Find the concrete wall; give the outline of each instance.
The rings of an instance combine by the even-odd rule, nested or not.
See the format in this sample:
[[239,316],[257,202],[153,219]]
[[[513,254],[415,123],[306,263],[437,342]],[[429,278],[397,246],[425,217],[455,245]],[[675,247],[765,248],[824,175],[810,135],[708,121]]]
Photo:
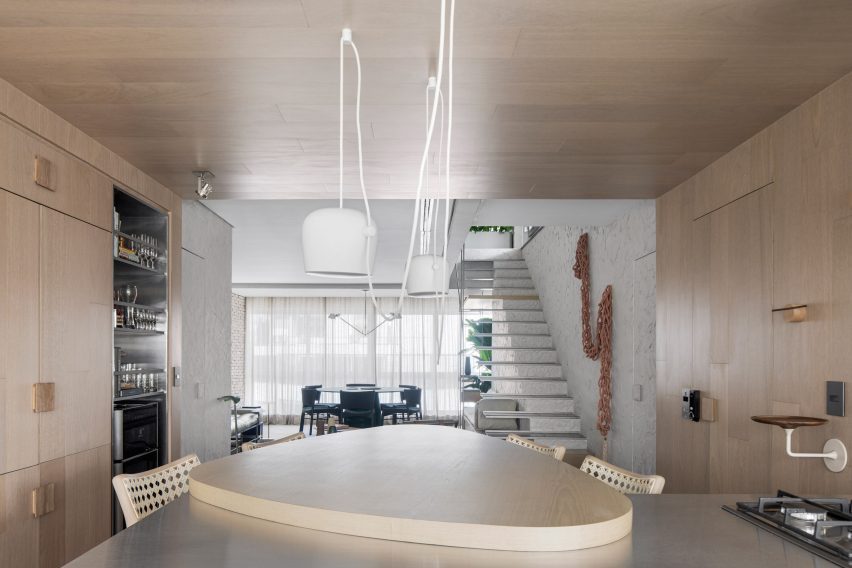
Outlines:
[[245,344],[246,322],[246,297],[236,294],[231,294],[231,392],[245,401]]
[[[597,227],[546,227],[524,249],[524,256],[541,300],[570,394],[575,398],[575,412],[582,417],[582,432],[588,437],[590,452],[601,456],[602,438],[595,428],[597,414],[599,362],[587,359],[582,350],[580,281],[574,277],[572,268],[578,238],[584,231],[590,235],[591,299],[593,304],[592,323],[594,329],[598,302],[605,285],[613,284],[613,309],[612,426],[609,436],[609,462],[639,472],[654,472],[656,458],[655,357],[655,212],[653,201],[639,206],[608,225]],[[641,400],[634,400],[634,385],[641,387]]]
[[231,394],[231,226],[200,203],[193,201],[184,201],[182,209],[183,218],[182,235],[182,341],[183,383],[178,396],[181,420],[181,454],[196,453],[205,462],[228,454],[230,445],[230,404],[216,400],[220,396]]

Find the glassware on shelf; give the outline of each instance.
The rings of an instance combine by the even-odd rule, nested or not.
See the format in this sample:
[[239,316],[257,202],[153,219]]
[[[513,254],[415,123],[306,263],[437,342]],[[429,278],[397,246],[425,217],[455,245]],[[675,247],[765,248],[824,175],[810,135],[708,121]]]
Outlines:
[[138,296],[138,289],[136,285],[132,283],[128,283],[121,288],[121,301],[128,303],[136,303]]

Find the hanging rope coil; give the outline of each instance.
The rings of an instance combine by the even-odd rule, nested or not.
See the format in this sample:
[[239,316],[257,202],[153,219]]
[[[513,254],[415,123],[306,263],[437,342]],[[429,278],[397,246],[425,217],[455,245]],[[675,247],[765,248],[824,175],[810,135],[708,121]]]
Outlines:
[[583,233],[578,240],[573,271],[576,278],[581,280],[582,315],[581,313],[583,352],[591,360],[600,360],[600,373],[598,381],[599,393],[598,409],[596,427],[603,437],[603,459],[607,459],[607,440],[612,421],[611,410],[612,324],[612,285],[607,285],[598,304],[596,331],[597,343],[592,335],[591,324],[590,275],[588,245],[588,233]]

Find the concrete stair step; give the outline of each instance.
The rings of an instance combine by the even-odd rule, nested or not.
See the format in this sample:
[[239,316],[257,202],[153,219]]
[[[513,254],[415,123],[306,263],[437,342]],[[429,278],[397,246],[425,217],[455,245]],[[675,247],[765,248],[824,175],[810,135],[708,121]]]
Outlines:
[[483,333],[471,334],[472,337],[490,337],[494,338],[499,337],[546,337],[550,338],[550,333],[495,333]]
[[[480,347],[473,347],[469,349],[475,351],[532,351],[553,352],[556,350],[552,347],[515,347],[493,346],[484,346]],[[467,349],[463,351],[468,351]]]
[[492,261],[502,259],[512,260],[515,259],[523,259],[523,257],[521,249],[509,248],[465,248],[465,261]]
[[505,418],[509,419],[518,418],[543,418],[569,420],[578,420],[581,418],[575,414],[568,412],[538,411],[521,410],[513,411],[491,411],[485,410],[482,414],[488,418]]
[[495,367],[502,366],[529,366],[552,367],[561,367],[561,363],[555,362],[530,362],[508,361],[480,361],[477,363],[481,366]]
[[492,337],[491,342],[493,347],[504,348],[546,348],[553,348],[553,341],[549,334],[547,335],[520,335],[500,336]]
[[527,268],[526,261],[522,259],[499,259],[493,261],[493,265],[494,269],[516,269]]
[[540,301],[540,297],[536,294],[528,295],[522,295],[518,294],[512,295],[477,294],[476,294],[466,295],[466,301],[470,300],[481,301],[488,301],[492,302],[497,301],[509,301],[513,302],[526,301]]
[[475,298],[469,297],[465,299],[464,305],[464,309],[479,310],[509,309],[535,309],[542,310],[543,306],[537,297],[531,300],[527,299],[510,299],[489,297],[479,297]]
[[481,398],[498,399],[507,399],[511,400],[526,399],[557,400],[562,400],[573,401],[573,398],[568,395],[552,394],[535,394],[531,393],[517,394],[495,393],[482,393]]
[[490,308],[486,307],[474,308],[465,307],[463,311],[466,313],[478,313],[489,312],[496,313],[519,312],[523,312],[542,313],[543,309],[540,307],[512,307]]
[[574,413],[575,409],[574,404],[574,399],[566,394],[535,394],[525,393],[519,394],[497,393],[485,393],[480,396],[484,399],[511,400],[516,401],[519,411]]
[[492,320],[491,333],[516,335],[531,334],[543,334],[550,335],[550,331],[547,322],[517,321],[496,321]]
[[527,381],[536,382],[560,382],[564,383],[566,381],[560,376],[484,376],[480,376],[479,378],[484,381],[497,382],[523,382]]

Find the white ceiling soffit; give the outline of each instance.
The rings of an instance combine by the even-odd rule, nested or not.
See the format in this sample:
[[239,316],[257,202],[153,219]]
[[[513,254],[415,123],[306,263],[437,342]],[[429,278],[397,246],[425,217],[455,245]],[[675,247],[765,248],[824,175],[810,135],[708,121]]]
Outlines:
[[[254,296],[359,296],[367,286],[366,279],[333,279],[309,276],[304,273],[301,237],[302,222],[307,214],[319,208],[337,206],[337,200],[210,200],[204,204],[233,226],[233,280],[235,293]],[[379,229],[379,234],[373,279],[379,295],[394,296],[398,294],[408,250],[414,206],[414,200],[375,200],[370,202],[372,215]],[[472,200],[453,207],[450,237],[450,258],[455,261],[480,201]],[[344,206],[363,210],[363,201],[345,200]]]
[[488,226],[599,226],[606,225],[617,219],[630,210],[648,202],[650,200],[632,199],[563,199],[491,199],[482,201],[474,217],[474,224]]

